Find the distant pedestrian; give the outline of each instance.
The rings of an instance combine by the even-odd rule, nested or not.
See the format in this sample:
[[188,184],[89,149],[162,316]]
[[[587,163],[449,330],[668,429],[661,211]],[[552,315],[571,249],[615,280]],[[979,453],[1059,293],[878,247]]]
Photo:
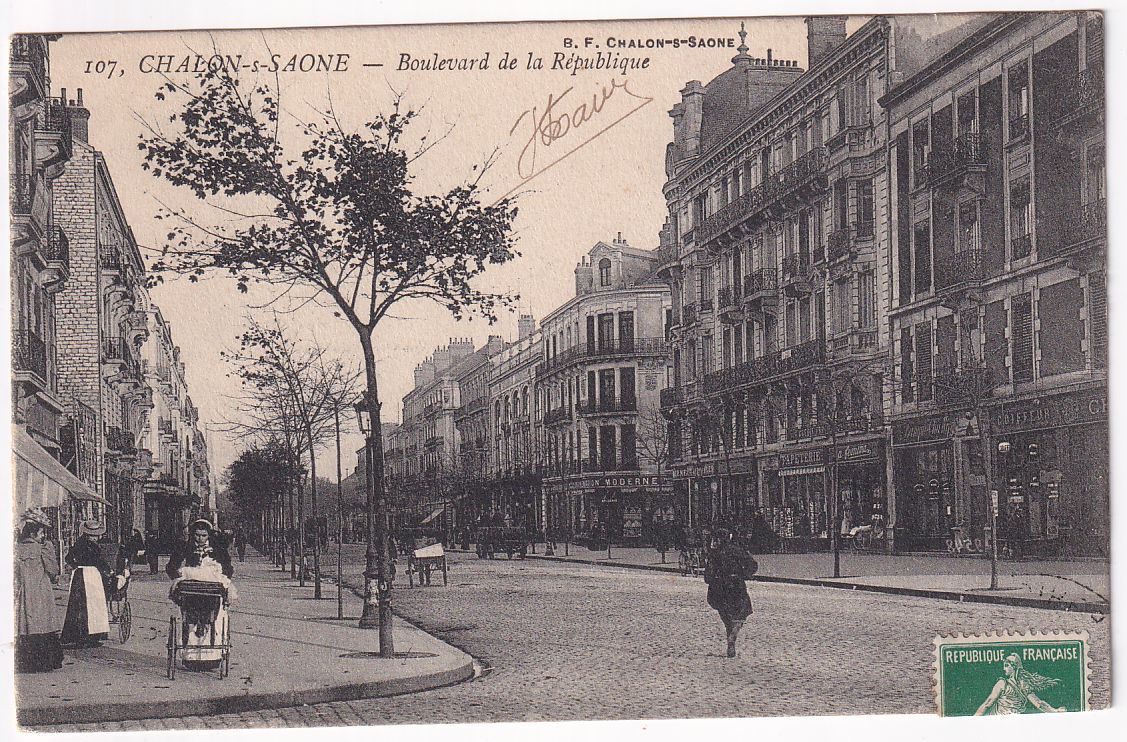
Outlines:
[[727,658],[735,657],[737,637],[747,618],[752,612],[752,606],[745,582],[758,571],[758,565],[750,554],[733,540],[731,532],[723,528],[713,530],[710,550],[704,578],[708,586],[707,603],[718,612],[726,630],[727,646]]
[[145,541],[145,554],[151,574],[156,575],[159,570],[159,563],[160,541],[158,534],[155,530],[150,530],[147,535]]
[[145,551],[145,540],[139,529],[134,529],[132,534],[127,541],[123,553],[123,557],[128,565],[132,565],[137,560],[139,554]]
[[16,550],[15,579],[16,628],[15,663],[17,673],[50,671],[62,667],[63,655],[59,638],[56,609],[52,585],[59,572],[55,547],[47,538],[48,517],[38,509],[25,513]]
[[247,548],[247,541],[246,536],[240,525],[235,530],[233,539],[237,554],[240,562],[244,562]]

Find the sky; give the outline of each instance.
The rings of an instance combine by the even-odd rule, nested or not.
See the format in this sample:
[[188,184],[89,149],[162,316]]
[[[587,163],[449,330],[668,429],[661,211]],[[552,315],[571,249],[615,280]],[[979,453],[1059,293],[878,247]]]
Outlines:
[[[517,261],[490,269],[479,285],[500,292],[518,292],[520,310],[541,318],[574,295],[574,265],[595,243],[622,235],[633,247],[655,248],[666,212],[663,194],[665,147],[673,135],[669,112],[689,79],[707,82],[730,66],[741,21],[746,21],[749,54],[806,62],[806,29],[801,17],[366,27],[254,31],[67,34],[51,46],[52,90],[83,91],[92,145],[104,153],[120,199],[143,254],[159,252],[168,224],[154,218],[164,205],[187,208],[196,219],[221,223],[229,218],[223,211],[143,171],[138,143],[147,123],[167,123],[172,107],[154,97],[165,67],[171,80],[189,78],[175,69],[196,54],[241,55],[242,75],[254,77],[253,62],[259,62],[259,80],[273,83],[272,60],[278,58],[283,121],[295,143],[297,122],[313,120],[331,105],[346,128],[360,127],[375,111],[386,110],[396,90],[411,108],[422,108],[415,133],[446,134],[415,167],[418,192],[440,192],[467,180],[495,149],[500,155],[484,180],[490,199],[517,193]],[[217,426],[232,416],[232,399],[240,389],[218,354],[233,345],[249,314],[272,298],[263,288],[241,295],[228,278],[214,277],[196,284],[171,277],[151,292],[169,322],[186,366],[190,392],[205,425]],[[506,315],[492,328],[480,319],[457,322],[436,305],[404,304],[376,333],[384,419],[398,421],[401,397],[413,387],[413,367],[451,337],[470,337],[480,346],[491,333],[514,339],[517,314]],[[345,359],[359,362],[359,344],[350,326],[313,305],[282,318],[295,333],[316,338]],[[600,111],[573,125],[567,134],[531,149],[533,111],[542,112],[551,95],[566,112],[582,102],[600,101]],[[550,69],[558,54],[592,56],[610,51],[650,63],[623,76],[603,70]],[[690,38],[722,39],[732,47],[704,48],[684,43],[678,48],[608,49],[609,42]],[[244,443],[212,430],[211,457],[216,474],[236,458]],[[489,53],[488,70],[411,70],[437,58],[480,59]],[[353,468],[361,441],[352,421],[345,442],[345,475]],[[320,55],[336,70],[300,72],[302,55]],[[319,457],[319,471],[335,472],[328,449]],[[528,69],[529,55],[543,60],[544,69]],[[516,69],[499,69],[507,52]],[[850,17],[850,33],[866,19]],[[296,54],[298,70],[284,70]]]

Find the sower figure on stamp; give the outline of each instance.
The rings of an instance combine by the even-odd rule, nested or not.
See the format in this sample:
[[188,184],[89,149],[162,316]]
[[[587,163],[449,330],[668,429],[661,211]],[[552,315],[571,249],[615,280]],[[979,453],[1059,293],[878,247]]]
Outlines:
[[752,613],[752,606],[745,581],[757,572],[758,565],[749,553],[732,539],[732,533],[723,527],[714,530],[704,578],[708,586],[707,599],[709,606],[717,610],[726,629],[727,647],[727,657],[736,657],[736,642],[739,632],[748,616]]

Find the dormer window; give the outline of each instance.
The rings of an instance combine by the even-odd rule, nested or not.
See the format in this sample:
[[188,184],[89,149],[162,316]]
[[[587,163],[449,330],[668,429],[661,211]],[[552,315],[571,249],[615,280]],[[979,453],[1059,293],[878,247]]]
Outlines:
[[599,263],[598,267],[599,271],[600,285],[605,287],[611,285],[611,261],[607,258],[603,258]]

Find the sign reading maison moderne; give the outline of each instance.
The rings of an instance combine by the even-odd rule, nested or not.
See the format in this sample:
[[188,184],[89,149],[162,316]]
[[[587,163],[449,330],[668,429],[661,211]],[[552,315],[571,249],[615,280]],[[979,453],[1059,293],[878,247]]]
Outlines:
[[599,488],[640,488],[644,487],[651,488],[660,486],[662,483],[658,477],[653,475],[628,475],[606,475],[592,478],[590,485]]

